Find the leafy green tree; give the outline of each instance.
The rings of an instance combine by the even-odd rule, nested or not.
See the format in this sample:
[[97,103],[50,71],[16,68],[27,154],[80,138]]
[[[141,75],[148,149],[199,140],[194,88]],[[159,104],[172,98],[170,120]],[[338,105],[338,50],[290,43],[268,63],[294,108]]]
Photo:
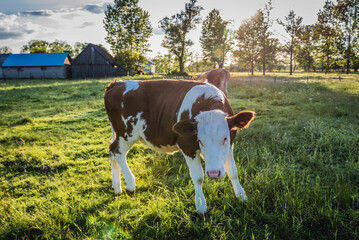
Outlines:
[[146,60],[145,55],[149,50],[148,40],[152,33],[152,28],[149,19],[149,13],[138,6],[138,0],[114,0],[114,6],[108,5],[105,12],[104,27],[107,33],[106,40],[111,46],[111,50],[115,55],[120,66],[129,72],[130,69],[135,69],[139,66],[142,66]]
[[332,60],[332,56],[336,53],[336,49],[335,42],[337,34],[337,30],[335,29],[333,13],[334,6],[333,2],[327,0],[322,10],[319,10],[316,24],[314,30],[319,42],[317,54],[323,67],[325,64],[325,73],[328,73]]
[[[255,19],[257,29],[259,45],[260,47],[260,60],[262,64],[262,67],[263,75],[265,75],[266,69],[266,65],[268,62],[268,60],[272,59],[273,61],[273,53],[275,52],[270,52],[271,49],[273,51],[277,49],[270,45],[270,44],[275,42],[271,42],[270,37],[272,33],[269,28],[273,25],[273,21],[270,16],[271,10],[273,9],[272,0],[269,0],[263,9],[260,9],[257,13]],[[271,55],[271,58],[268,58],[268,55]]]
[[28,44],[23,46],[21,50],[21,53],[47,53],[51,50],[49,48],[49,44],[47,41],[39,40],[32,40],[28,42]]
[[343,55],[343,57],[345,60],[346,69],[346,73],[349,74],[351,62],[353,62],[355,56],[354,51],[354,45],[358,42],[359,30],[359,0],[337,0],[337,4],[333,6],[333,15],[336,20],[336,23],[338,26],[340,38],[337,38],[339,41],[339,49]]
[[184,64],[185,64],[188,52],[188,48],[194,44],[191,40],[187,39],[187,35],[190,30],[194,29],[201,19],[199,15],[201,10],[204,9],[200,6],[196,5],[197,0],[191,0],[185,4],[185,10],[181,10],[181,12],[170,17],[165,17],[159,22],[160,26],[165,32],[165,36],[163,41],[161,45],[169,50],[171,54],[175,55],[179,63],[179,67],[180,69],[179,74],[184,76]]
[[278,19],[277,22],[285,28],[285,30],[289,36],[289,40],[287,42],[287,50],[290,56],[290,75],[292,75],[293,71],[293,63],[295,55],[294,51],[299,41],[299,37],[302,29],[302,22],[303,18],[299,16],[296,16],[296,15],[292,9],[286,17],[285,16],[285,21]]
[[312,25],[307,25],[305,26],[304,26],[302,31],[300,35],[300,41],[298,45],[298,56],[297,54],[299,66],[300,65],[305,71],[310,71],[310,68],[312,68],[314,63],[314,56],[313,54],[315,50],[315,46],[316,40],[314,32],[313,34],[314,26]]
[[49,52],[52,53],[62,53],[66,52],[70,54],[71,57],[73,57],[73,47],[67,43],[68,42],[62,41],[57,40],[49,44]]
[[230,22],[222,19],[220,15],[219,10],[213,9],[204,21],[202,27],[200,41],[202,49],[203,56],[205,60],[215,62],[217,63],[219,68],[223,68],[225,57],[232,48],[234,44],[233,39],[233,34],[229,31],[227,27]]
[[169,74],[173,72],[178,72],[179,69],[173,56],[170,54],[160,55],[158,52],[158,55],[154,58],[151,60],[155,63],[156,67],[156,72],[158,73]]
[[258,10],[256,14],[249,19],[244,20],[236,33],[235,37],[237,41],[237,50],[233,51],[233,56],[238,62],[242,67],[251,69],[251,74],[254,75],[254,69],[255,65],[260,57],[259,36],[257,30],[256,21],[255,21]]
[[9,54],[13,53],[12,49],[11,48],[7,46],[4,46],[0,48],[0,54]]

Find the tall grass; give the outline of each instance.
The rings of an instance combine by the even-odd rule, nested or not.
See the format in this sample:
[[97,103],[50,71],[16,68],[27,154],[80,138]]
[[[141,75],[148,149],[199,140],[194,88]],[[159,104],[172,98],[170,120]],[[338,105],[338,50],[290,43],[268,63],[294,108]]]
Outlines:
[[345,82],[334,81],[301,83],[296,80],[273,83],[233,80],[229,92],[229,99],[235,111],[247,109],[257,111],[257,118],[248,129],[239,132],[235,142],[235,156],[239,177],[249,199],[245,205],[235,198],[228,176],[216,181],[206,179],[203,184],[209,211],[207,217],[203,219],[195,214],[194,190],[186,164],[181,154],[168,155],[156,153],[138,142],[128,154],[129,165],[136,178],[137,188],[134,196],[125,194],[115,196],[111,187],[111,174],[108,150],[111,132],[103,104],[104,88],[112,79],[90,80],[14,80],[0,83],[0,133],[0,239],[359,239],[359,160],[359,81]]

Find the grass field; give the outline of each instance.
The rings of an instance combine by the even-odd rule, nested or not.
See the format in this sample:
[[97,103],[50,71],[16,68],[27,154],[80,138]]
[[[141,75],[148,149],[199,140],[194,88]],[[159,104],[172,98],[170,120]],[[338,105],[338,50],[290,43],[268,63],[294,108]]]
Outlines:
[[207,217],[203,219],[195,214],[194,190],[184,158],[178,153],[172,155],[158,154],[139,143],[134,146],[128,155],[128,162],[136,178],[137,186],[135,196],[124,194],[115,197],[112,187],[108,148],[111,137],[110,127],[103,105],[104,88],[112,79],[84,80],[13,80],[0,83],[0,239],[359,239],[359,74],[351,81],[340,81],[318,74],[307,81],[306,76],[280,77],[279,82],[253,81],[251,77],[243,76],[231,80],[229,99],[236,112],[246,109],[257,111],[257,117],[248,129],[238,132],[235,144],[235,157],[240,181],[246,192],[249,200],[245,205],[235,198],[230,181],[227,176],[217,181],[204,179],[204,191],[209,211]]

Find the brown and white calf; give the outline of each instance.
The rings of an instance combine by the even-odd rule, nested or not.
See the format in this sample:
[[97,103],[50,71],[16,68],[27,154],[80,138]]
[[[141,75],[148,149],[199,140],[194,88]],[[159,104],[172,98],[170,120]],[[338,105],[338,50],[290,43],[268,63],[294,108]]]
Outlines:
[[230,77],[230,73],[225,69],[221,68],[219,69],[214,69],[206,72],[196,77],[198,78],[195,79],[205,82],[207,82],[215,86],[221,90],[226,96],[228,96],[228,92],[227,87],[228,89],[228,84]]
[[126,159],[127,152],[136,141],[140,140],[152,148],[160,152],[172,153],[178,150],[182,152],[187,162],[195,189],[195,202],[199,214],[207,212],[206,202],[202,189],[204,175],[201,163],[200,152],[205,162],[205,173],[208,178],[217,179],[223,177],[226,171],[231,180],[236,196],[242,200],[247,200],[246,195],[238,180],[237,171],[233,155],[233,142],[238,129],[246,128],[255,117],[255,113],[251,111],[243,111],[235,115],[227,99],[219,89],[209,84],[196,81],[168,80],[132,81],[115,81],[107,86],[104,99],[106,109],[112,128],[112,139],[110,147],[112,174],[112,186],[116,194],[121,193],[121,170],[124,176],[127,191],[135,191],[135,178],[128,166]]

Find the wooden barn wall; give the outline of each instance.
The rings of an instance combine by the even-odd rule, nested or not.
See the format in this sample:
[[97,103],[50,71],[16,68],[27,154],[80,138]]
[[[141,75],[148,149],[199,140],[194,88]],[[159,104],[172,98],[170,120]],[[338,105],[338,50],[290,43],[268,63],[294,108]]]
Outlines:
[[[107,60],[99,53],[93,48],[88,48],[87,48],[71,63],[74,65],[86,65],[93,64],[102,65],[109,64]],[[93,56],[91,53],[92,49],[93,49]]]
[[72,78],[101,78],[112,77],[112,65],[108,64],[104,65],[94,65],[88,64],[86,65],[72,65]]
[[52,67],[7,67],[3,68],[3,72],[4,78],[14,79],[19,79],[28,78],[32,79],[41,78],[50,78],[54,79],[61,78],[67,78],[68,74],[65,66],[56,66]]

